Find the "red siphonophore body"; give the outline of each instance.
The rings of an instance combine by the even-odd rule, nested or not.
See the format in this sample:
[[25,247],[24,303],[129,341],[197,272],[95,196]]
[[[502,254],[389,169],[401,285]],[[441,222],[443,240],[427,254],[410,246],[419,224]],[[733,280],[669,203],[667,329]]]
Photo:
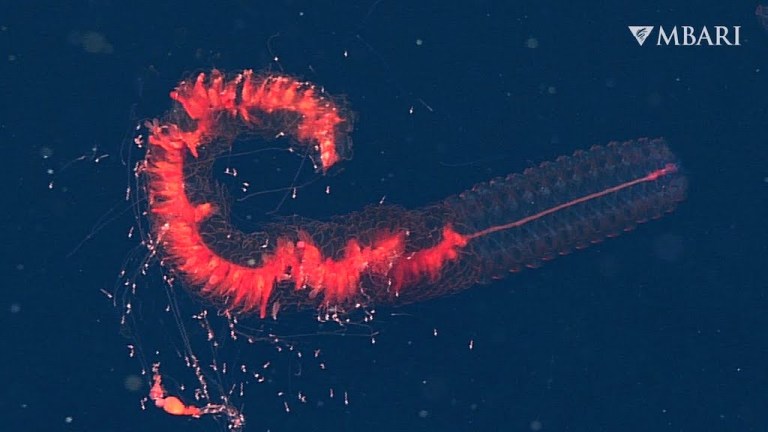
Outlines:
[[263,318],[283,308],[332,308],[345,311],[358,305],[394,305],[423,300],[451,293],[527,267],[536,267],[545,261],[629,230],[637,224],[672,211],[685,196],[687,182],[663,139],[643,139],[594,147],[507,177],[480,184],[468,191],[420,209],[411,210],[389,205],[375,206],[324,222],[290,217],[282,224],[267,224],[262,231],[245,234],[229,224],[227,207],[218,201],[210,173],[215,157],[230,148],[239,134],[287,135],[311,152],[323,172],[346,156],[351,124],[340,107],[318,87],[286,76],[257,76],[248,70],[229,79],[215,70],[210,75],[200,74],[195,81],[180,83],[170,96],[182,106],[162,120],[149,123],[149,144],[145,164],[153,236],[167,264],[192,287],[232,313],[255,313]]
[[[477,185],[472,189],[420,209],[407,209],[392,205],[373,206],[323,222],[296,217],[264,225],[258,232],[244,233],[231,225],[228,207],[212,177],[213,162],[242,136],[259,135],[267,139],[282,135],[309,154],[323,173],[349,154],[351,123],[344,108],[315,85],[281,75],[256,75],[250,70],[228,77],[215,70],[209,75],[199,74],[194,81],[182,81],[170,95],[179,105],[162,119],[149,122],[146,158],[139,168],[145,177],[152,234],[147,244],[161,256],[161,262],[199,294],[220,306],[227,317],[242,314],[276,317],[278,310],[312,308],[333,313],[371,305],[399,305],[446,295],[546,261],[630,230],[640,223],[670,213],[685,196],[687,181],[663,139],[642,139],[593,147],[512,175]],[[196,417],[209,414],[227,416],[231,430],[242,430],[245,417],[224,398],[219,404],[189,405],[166,391],[156,363],[149,398],[158,407],[173,415]],[[196,356],[189,352],[187,358],[205,390],[204,378]]]

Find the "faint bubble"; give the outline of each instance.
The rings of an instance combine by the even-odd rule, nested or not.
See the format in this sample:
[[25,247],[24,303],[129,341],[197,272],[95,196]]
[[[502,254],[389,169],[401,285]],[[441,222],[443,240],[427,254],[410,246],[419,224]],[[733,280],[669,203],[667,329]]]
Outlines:
[[663,98],[661,94],[657,92],[652,92],[652,93],[648,95],[646,99],[647,103],[650,107],[656,107],[660,106],[663,102]]
[[110,54],[114,52],[114,47],[103,34],[92,31],[89,31],[82,33],[74,31],[69,34],[68,39],[70,44],[82,47],[84,51],[94,54]]
[[64,418],[64,422],[68,424],[71,424],[73,421],[73,417],[69,416],[68,416]]
[[21,305],[18,303],[12,303],[10,306],[9,310],[12,314],[16,314],[20,312],[21,310]]
[[525,42],[525,46],[530,49],[534,49],[539,47],[539,43],[538,39],[533,37],[529,37]]
[[141,391],[144,386],[143,380],[137,375],[132,374],[127,376],[124,380],[124,386],[128,391],[135,392]]
[[598,262],[598,267],[601,275],[606,278],[613,278],[617,276],[617,274],[621,272],[621,265],[614,255],[604,254],[599,257]]
[[39,153],[40,155],[43,159],[47,159],[53,156],[54,152],[53,148],[46,146],[44,146],[40,148]]
[[423,40],[419,38],[420,39],[416,39],[416,45],[419,46],[423,45]]
[[684,242],[681,236],[673,234],[666,234],[657,237],[654,241],[654,252],[659,259],[669,262],[676,262],[684,252]]
[[421,388],[422,397],[429,401],[437,401],[445,399],[449,396],[448,386],[444,380],[437,378],[432,378],[423,382],[423,386]]
[[533,431],[538,431],[542,430],[543,426],[543,425],[539,420],[535,420],[530,423],[530,429]]
[[418,416],[421,418],[427,418],[429,415],[429,411],[423,409],[418,412]]
[[555,86],[544,84],[546,83],[540,83],[538,87],[539,91],[544,94],[553,95],[557,94],[557,89]]

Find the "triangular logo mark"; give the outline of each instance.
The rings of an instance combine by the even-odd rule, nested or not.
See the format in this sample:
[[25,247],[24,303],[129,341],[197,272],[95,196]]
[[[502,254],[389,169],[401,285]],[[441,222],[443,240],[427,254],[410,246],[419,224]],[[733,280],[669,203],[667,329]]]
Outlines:
[[650,34],[653,30],[654,26],[628,26],[629,30],[637,41],[640,46],[642,46]]

